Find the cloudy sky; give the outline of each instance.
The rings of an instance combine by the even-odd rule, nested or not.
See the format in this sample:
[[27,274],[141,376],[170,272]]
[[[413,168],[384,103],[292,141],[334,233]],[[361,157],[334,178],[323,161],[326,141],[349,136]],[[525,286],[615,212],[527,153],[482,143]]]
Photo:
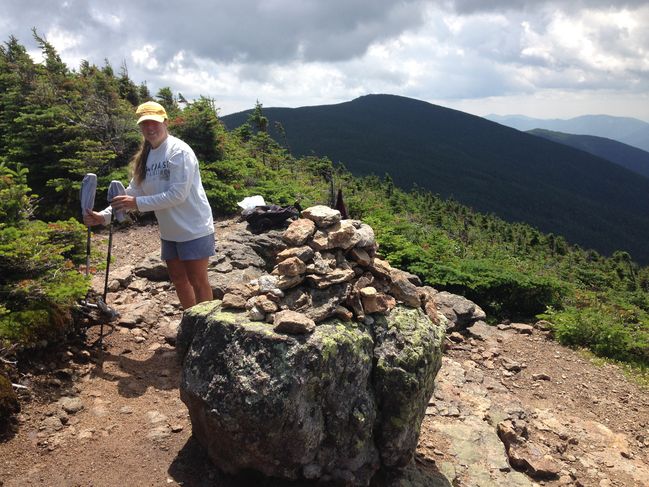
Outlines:
[[52,43],[68,66],[76,69],[82,59],[102,66],[106,58],[116,70],[124,64],[135,83],[146,82],[153,94],[165,85],[189,99],[202,94],[214,98],[223,115],[252,107],[257,99],[265,106],[300,106],[336,103],[374,92],[403,95],[476,114],[521,114],[542,118],[566,118],[586,114],[629,116],[649,121],[649,3],[645,0],[251,0],[189,0],[173,2],[140,0],[0,0],[0,35],[4,43],[14,34],[37,60],[40,56],[31,36],[32,26]]

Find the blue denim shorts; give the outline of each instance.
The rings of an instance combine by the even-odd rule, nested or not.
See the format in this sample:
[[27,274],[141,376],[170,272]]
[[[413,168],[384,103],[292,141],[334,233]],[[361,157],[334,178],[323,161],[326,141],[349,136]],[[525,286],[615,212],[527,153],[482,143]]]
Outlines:
[[197,260],[206,258],[215,255],[215,237],[213,233],[212,234],[192,240],[184,242],[178,242],[161,239],[161,257],[163,261],[175,259],[186,260]]

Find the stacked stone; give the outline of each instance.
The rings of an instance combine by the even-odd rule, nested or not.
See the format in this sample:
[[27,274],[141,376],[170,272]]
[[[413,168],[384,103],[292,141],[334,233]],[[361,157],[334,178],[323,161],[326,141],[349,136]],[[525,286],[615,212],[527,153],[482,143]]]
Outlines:
[[276,331],[287,333],[308,333],[314,330],[316,324],[332,317],[370,321],[373,313],[386,314],[400,302],[412,307],[422,307],[435,324],[440,319],[433,297],[436,291],[431,288],[422,287],[418,277],[391,267],[389,263],[377,257],[378,245],[371,227],[357,220],[342,220],[340,211],[324,206],[314,206],[303,211],[301,217],[290,224],[282,236],[287,248],[277,254],[272,272],[248,283],[231,285],[225,290],[222,307],[246,309],[251,320],[273,323]]

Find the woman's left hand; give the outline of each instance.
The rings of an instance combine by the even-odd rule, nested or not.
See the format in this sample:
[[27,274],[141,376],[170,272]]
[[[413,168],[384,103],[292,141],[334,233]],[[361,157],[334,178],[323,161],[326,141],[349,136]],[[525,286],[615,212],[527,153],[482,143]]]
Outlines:
[[127,195],[120,195],[113,198],[110,203],[111,207],[115,210],[137,210],[136,197]]

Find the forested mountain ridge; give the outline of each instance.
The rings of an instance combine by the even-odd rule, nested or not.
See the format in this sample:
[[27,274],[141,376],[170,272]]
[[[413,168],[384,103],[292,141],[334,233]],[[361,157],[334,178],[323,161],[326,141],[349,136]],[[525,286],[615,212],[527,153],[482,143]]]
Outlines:
[[649,152],[649,123],[631,117],[618,117],[606,115],[585,115],[569,119],[540,119],[517,115],[487,115],[486,119],[523,131],[527,131],[535,129],[542,129],[578,135],[588,135],[609,138]]
[[586,135],[576,135],[542,129],[534,129],[526,132],[538,136],[588,152],[594,155],[610,161],[636,173],[649,178],[649,152],[637,148],[617,141],[609,138]]
[[[282,136],[276,134],[277,140],[284,141],[295,155],[317,154],[342,163],[355,175],[389,174],[397,185],[406,189],[416,185],[444,197],[451,197],[479,211],[493,213],[509,221],[523,221],[546,231],[563,235],[571,241],[607,254],[620,250],[629,251],[638,262],[649,263],[649,181],[604,159],[461,112],[412,99],[389,95],[368,95],[351,101],[334,105],[294,108],[264,108],[270,128],[279,122],[283,129]],[[249,111],[221,117],[227,127],[233,128],[245,122]]]

